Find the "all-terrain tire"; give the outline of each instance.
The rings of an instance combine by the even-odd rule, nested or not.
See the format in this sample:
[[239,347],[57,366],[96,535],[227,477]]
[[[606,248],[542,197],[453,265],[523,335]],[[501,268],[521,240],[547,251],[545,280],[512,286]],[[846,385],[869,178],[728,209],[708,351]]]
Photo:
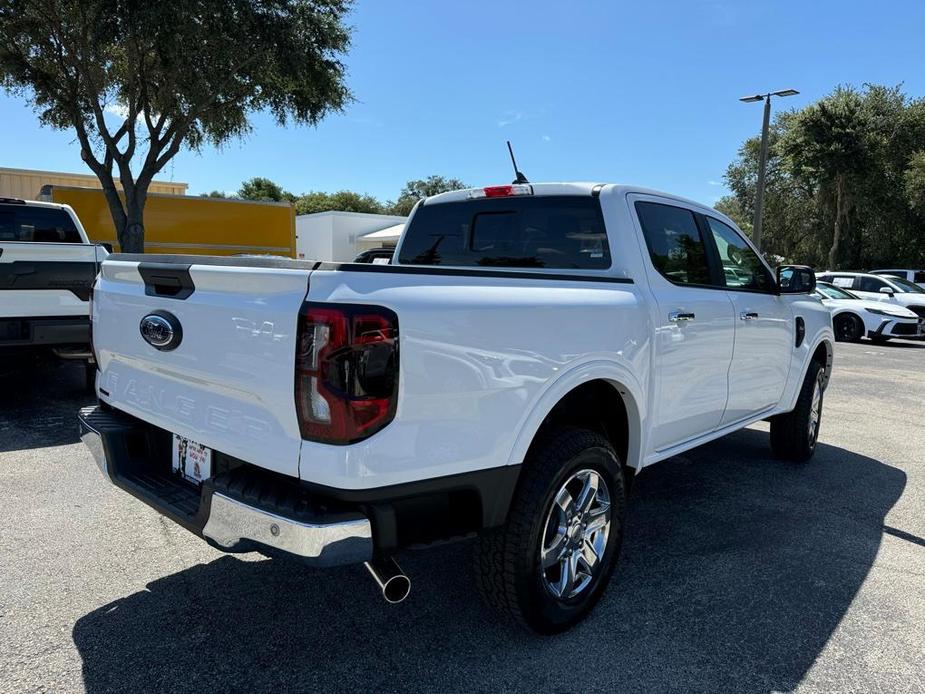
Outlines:
[[[606,587],[617,561],[621,546],[626,504],[626,494],[621,462],[607,439],[592,431],[569,427],[557,430],[534,444],[523,467],[505,525],[482,533],[473,549],[471,563],[476,586],[487,604],[511,620],[538,633],[549,634],[564,631],[583,619],[594,607]],[[547,570],[542,569],[540,557],[552,513],[559,511],[552,507],[564,486],[574,479],[586,479],[589,469],[606,488],[610,512],[610,523],[598,564],[584,588],[576,596],[556,597],[549,586]]]
[[808,369],[798,397],[796,407],[791,412],[774,416],[770,421],[770,443],[773,454],[779,458],[796,462],[807,462],[814,454],[821,424],[825,371],[823,365],[817,361],[812,361]]

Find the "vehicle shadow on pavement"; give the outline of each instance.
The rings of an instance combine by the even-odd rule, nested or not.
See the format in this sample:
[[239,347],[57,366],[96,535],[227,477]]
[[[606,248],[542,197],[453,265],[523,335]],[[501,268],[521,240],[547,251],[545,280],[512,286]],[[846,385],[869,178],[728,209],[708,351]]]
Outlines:
[[465,545],[405,554],[400,560],[414,582],[411,597],[398,606],[385,605],[361,566],[320,571],[281,561],[244,561],[228,556],[158,579],[143,590],[89,613],[76,623],[72,634],[82,659],[87,691],[281,690],[362,691],[422,690],[763,692],[793,689],[809,669],[852,602],[878,553],[885,515],[901,495],[907,478],[902,471],[842,449],[821,444],[812,463],[798,466],[770,459],[765,432],[747,429],[646,470],[636,481],[621,565],[600,605],[586,623],[559,637],[539,638],[508,626],[483,607],[466,576]]
[[0,452],[64,445],[77,442],[79,438],[77,420],[78,408],[95,402],[95,396],[86,388],[83,362],[56,360],[19,355],[5,359],[0,366]]

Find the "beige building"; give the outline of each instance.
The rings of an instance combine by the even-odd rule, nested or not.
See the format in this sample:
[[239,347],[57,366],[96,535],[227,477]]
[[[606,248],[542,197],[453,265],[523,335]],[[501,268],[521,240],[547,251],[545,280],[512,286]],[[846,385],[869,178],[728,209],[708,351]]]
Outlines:
[[[45,185],[63,186],[89,187],[98,189],[102,187],[95,175],[8,168],[0,167],[0,197],[27,199],[37,199]],[[150,185],[149,192],[154,193],[163,193],[177,195],[185,195],[189,184],[177,182],[153,181]],[[121,188],[117,178],[116,185]]]

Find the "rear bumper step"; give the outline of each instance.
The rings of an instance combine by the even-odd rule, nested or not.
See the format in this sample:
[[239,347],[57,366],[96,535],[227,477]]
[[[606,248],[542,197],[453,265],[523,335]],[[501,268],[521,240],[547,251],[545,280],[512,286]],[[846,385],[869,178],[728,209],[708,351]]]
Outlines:
[[357,511],[331,508],[308,497],[303,489],[271,474],[259,475],[253,469],[240,466],[220,472],[197,488],[169,473],[169,457],[164,461],[164,432],[120,412],[94,406],[81,409],[78,416],[81,438],[91,451],[103,475],[117,486],[138,498],[216,547],[230,552],[271,550],[294,555],[313,565],[328,566],[367,562],[373,557],[373,538],[369,519]]
[[0,319],[0,347],[36,347],[70,345],[90,346],[90,322],[88,316],[63,317],[33,317]]

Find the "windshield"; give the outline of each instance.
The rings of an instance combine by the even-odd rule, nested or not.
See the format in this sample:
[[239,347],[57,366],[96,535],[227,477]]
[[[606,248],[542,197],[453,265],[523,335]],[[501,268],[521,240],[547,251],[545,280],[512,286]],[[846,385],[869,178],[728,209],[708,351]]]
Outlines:
[[912,293],[920,293],[925,294],[925,290],[912,282],[902,278],[891,277],[886,278],[891,284],[896,285],[901,292]]
[[848,291],[830,284],[820,282],[816,284],[817,292],[823,296],[823,298],[834,299],[855,299],[859,298]]
[[0,241],[71,243],[82,243],[81,237],[70,215],[62,209],[16,204],[0,204]]

